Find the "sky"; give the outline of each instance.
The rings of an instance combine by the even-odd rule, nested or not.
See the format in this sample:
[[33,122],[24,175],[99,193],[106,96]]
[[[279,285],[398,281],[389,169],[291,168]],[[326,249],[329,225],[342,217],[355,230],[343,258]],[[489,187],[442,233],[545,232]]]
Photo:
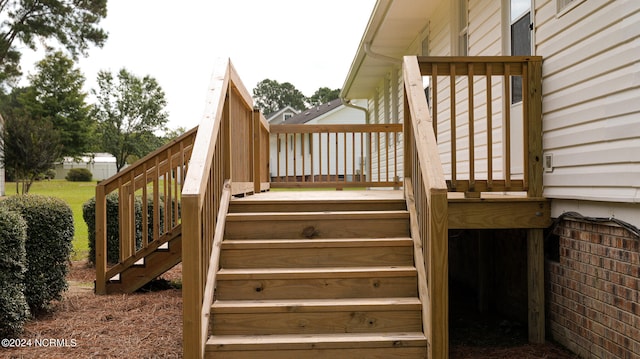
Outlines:
[[[149,75],[157,80],[165,93],[168,104],[169,128],[185,127],[189,129],[197,125],[202,117],[207,89],[216,59],[230,58],[246,88],[251,92],[258,82],[268,78],[280,82],[290,82],[306,96],[311,96],[319,87],[341,88],[354,57],[376,0],[186,0],[180,1],[158,0],[108,0],[108,17],[101,22],[101,27],[110,34],[104,47],[91,49],[88,57],[79,59],[79,67],[86,77],[85,91],[95,88],[97,72],[104,69],[115,73],[123,68],[139,77]],[[23,54],[22,68],[25,75],[32,71],[33,63],[41,59],[43,54]]]

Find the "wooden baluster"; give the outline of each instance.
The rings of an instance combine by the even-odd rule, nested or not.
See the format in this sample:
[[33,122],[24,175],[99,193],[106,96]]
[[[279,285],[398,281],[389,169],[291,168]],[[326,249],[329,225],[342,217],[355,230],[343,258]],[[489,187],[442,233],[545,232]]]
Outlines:
[[385,162],[386,172],[385,170],[386,176],[386,182],[389,182],[389,135],[389,131],[385,132]]
[[475,185],[475,132],[474,99],[474,93],[473,64],[469,63],[467,66],[468,76],[467,75],[468,87],[468,140],[469,144],[468,148],[469,172],[469,187],[465,195],[468,197],[479,197],[481,192],[476,192]]
[[522,120],[523,136],[522,140],[523,146],[523,179],[523,184],[525,192],[528,188],[529,184],[529,156],[528,156],[530,147],[529,144],[529,129],[530,125],[529,116],[529,108],[530,104],[529,93],[529,84],[528,63],[524,62],[522,65],[522,98],[523,122]]
[[504,94],[503,98],[504,114],[505,118],[504,123],[504,133],[505,141],[504,145],[505,161],[504,159],[505,165],[504,164],[505,171],[504,176],[506,189],[509,190],[511,186],[511,140],[510,136],[511,120],[511,91],[510,87],[511,79],[510,63],[504,63]]
[[336,182],[338,182],[338,180],[340,177],[339,175],[340,173],[338,169],[339,165],[339,160],[338,162],[339,154],[338,152],[339,148],[337,147],[340,147],[338,139],[338,132],[335,133],[336,139],[336,147],[335,145],[336,151]]
[[368,131],[368,155],[367,159],[368,165],[369,182],[373,182],[372,163],[372,133]]
[[352,165],[351,170],[352,174],[352,182],[355,182],[356,170],[355,160],[356,150],[356,141],[355,132],[352,132],[352,157],[351,155],[352,161]]
[[142,185],[143,183],[142,190],[142,246],[143,248],[147,246],[149,242],[148,239],[149,234],[148,231],[148,213],[149,215],[148,208],[148,204],[147,181],[147,167],[146,163],[143,163],[142,168]]
[[493,153],[492,124],[492,67],[490,64],[486,64],[486,92],[487,114],[487,190],[491,192],[493,185]]
[[[159,179],[160,181],[159,163],[159,159],[157,156],[155,159],[153,175],[154,176],[153,183],[153,200],[154,204],[159,204],[160,200]],[[160,210],[159,205],[154,205],[153,212],[154,227],[153,228],[153,241],[158,240],[160,236]]]
[[451,126],[450,130],[451,136],[451,174],[452,178],[451,182],[452,188],[455,192],[457,181],[457,147],[456,140],[457,142],[456,127],[456,77],[456,73],[455,64],[451,63],[450,66],[450,114],[451,118],[450,120]]
[[305,152],[305,138],[308,138],[307,134],[302,133],[304,134],[301,134],[301,152],[302,168],[301,179],[302,177],[302,182],[305,182],[306,173],[305,162],[306,153]]

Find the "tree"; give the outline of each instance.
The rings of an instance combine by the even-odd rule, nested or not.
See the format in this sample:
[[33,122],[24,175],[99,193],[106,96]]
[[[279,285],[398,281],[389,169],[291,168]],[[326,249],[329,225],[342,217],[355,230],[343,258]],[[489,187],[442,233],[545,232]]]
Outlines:
[[86,55],[88,49],[91,44],[102,47],[107,38],[107,33],[96,25],[107,16],[107,0],[49,0],[45,1],[29,0],[0,0],[0,16],[3,20],[0,24],[0,83],[20,75],[19,63],[21,55],[20,50],[20,44],[32,49],[36,49],[38,44],[42,44],[48,49],[52,47],[46,40],[54,40],[68,50],[75,59],[79,54]]
[[291,83],[287,82],[281,84],[274,80],[266,79],[258,83],[256,87],[253,91],[254,99],[256,105],[263,113],[267,114],[272,113],[289,106],[301,111],[306,108],[307,98],[298,90]]
[[5,120],[4,128],[0,137],[0,159],[6,170],[12,173],[16,180],[16,190],[17,194],[22,183],[22,194],[28,193],[33,182],[42,174],[53,167],[56,160],[60,157],[61,149],[59,134],[48,119],[33,118],[23,114],[11,113]]
[[157,138],[153,132],[164,130],[169,117],[163,108],[167,105],[165,94],[155,79],[149,76],[139,78],[122,68],[117,75],[116,80],[110,72],[104,71],[99,71],[97,81],[99,89],[91,92],[96,96],[97,102],[94,107],[93,115],[98,121],[98,134],[101,140],[103,150],[113,155],[116,159],[117,172],[122,169],[130,156],[141,157],[158,147]]
[[61,137],[62,155],[67,156],[79,157],[87,152],[89,148],[93,122],[89,116],[89,106],[84,102],[87,94],[82,91],[85,79],[80,70],[74,67],[74,62],[59,51],[53,53],[49,53],[45,58],[36,64],[36,74],[28,76],[32,86],[20,96],[19,100],[32,117],[39,118],[49,118]]
[[340,94],[341,89],[336,89],[332,90],[327,87],[321,87],[308,99],[311,106],[318,106],[322,104],[327,103],[335,99],[338,99]]

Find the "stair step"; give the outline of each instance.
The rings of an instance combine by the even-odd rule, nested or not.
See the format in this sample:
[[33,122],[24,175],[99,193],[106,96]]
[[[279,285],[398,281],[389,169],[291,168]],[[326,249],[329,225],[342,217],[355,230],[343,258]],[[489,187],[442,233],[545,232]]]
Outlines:
[[315,299],[302,301],[296,300],[270,300],[226,301],[218,300],[213,303],[211,312],[212,314],[233,313],[283,313],[326,312],[364,310],[386,310],[392,307],[396,310],[411,310],[420,309],[420,302],[418,298],[349,298],[347,299]]
[[365,237],[376,238],[405,237],[409,235],[409,218],[408,211],[360,211],[338,212],[276,212],[254,213],[230,213],[227,217],[225,232],[225,239],[265,239],[278,238],[285,239],[300,238],[361,238]]
[[416,273],[415,267],[409,266],[391,266],[389,267],[379,266],[377,267],[333,267],[327,268],[323,267],[311,268],[252,268],[230,269],[221,269],[218,271],[217,280],[260,279],[288,279],[299,278],[303,279],[314,278],[325,278],[328,276],[335,278],[346,278],[361,277],[382,276],[394,277],[407,275],[412,276]]
[[402,266],[413,265],[413,244],[411,238],[394,238],[392,239],[334,239],[326,240],[322,239],[300,240],[225,240],[222,244],[222,252],[220,262],[221,268],[261,268],[314,267],[338,267],[375,265],[380,266]]
[[208,338],[206,348],[206,356],[218,359],[239,358],[247,359],[296,358],[374,358],[405,357],[426,357],[427,340],[422,332],[399,332],[395,333],[348,333],[304,335],[275,335],[253,336],[212,336]]
[[221,269],[217,275],[216,298],[223,300],[297,299],[316,298],[320,299],[341,298],[376,298],[388,296],[390,292],[399,297],[408,297],[417,296],[417,273],[415,267],[409,266],[387,267],[378,266],[374,267],[291,268]]
[[353,200],[347,201],[343,200],[321,199],[304,201],[284,199],[285,200],[261,200],[250,197],[235,200],[230,203],[229,210],[230,213],[254,212],[306,212],[329,211],[378,211],[401,210],[406,210],[406,201],[403,199],[373,199]]
[[421,307],[418,298],[361,298],[363,299],[309,300],[228,301],[216,300],[211,309],[211,334],[216,335],[249,335],[319,333],[351,333],[417,331],[422,330]]
[[[177,236],[171,240],[168,250],[157,250],[150,253],[145,257],[126,268],[121,272],[117,274],[117,279],[114,280],[115,276],[107,283],[107,293],[131,293],[135,291],[181,262],[181,237]],[[137,264],[141,262],[142,260],[142,264]]]

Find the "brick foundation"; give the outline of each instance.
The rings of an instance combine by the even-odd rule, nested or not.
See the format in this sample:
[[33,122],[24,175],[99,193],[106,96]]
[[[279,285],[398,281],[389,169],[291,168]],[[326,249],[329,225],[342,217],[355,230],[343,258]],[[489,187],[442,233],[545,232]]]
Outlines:
[[572,220],[563,220],[557,228],[556,233],[559,237],[559,262],[547,260],[547,294],[548,331],[554,339],[583,358],[640,358],[640,240],[623,228],[601,224],[595,224]]

